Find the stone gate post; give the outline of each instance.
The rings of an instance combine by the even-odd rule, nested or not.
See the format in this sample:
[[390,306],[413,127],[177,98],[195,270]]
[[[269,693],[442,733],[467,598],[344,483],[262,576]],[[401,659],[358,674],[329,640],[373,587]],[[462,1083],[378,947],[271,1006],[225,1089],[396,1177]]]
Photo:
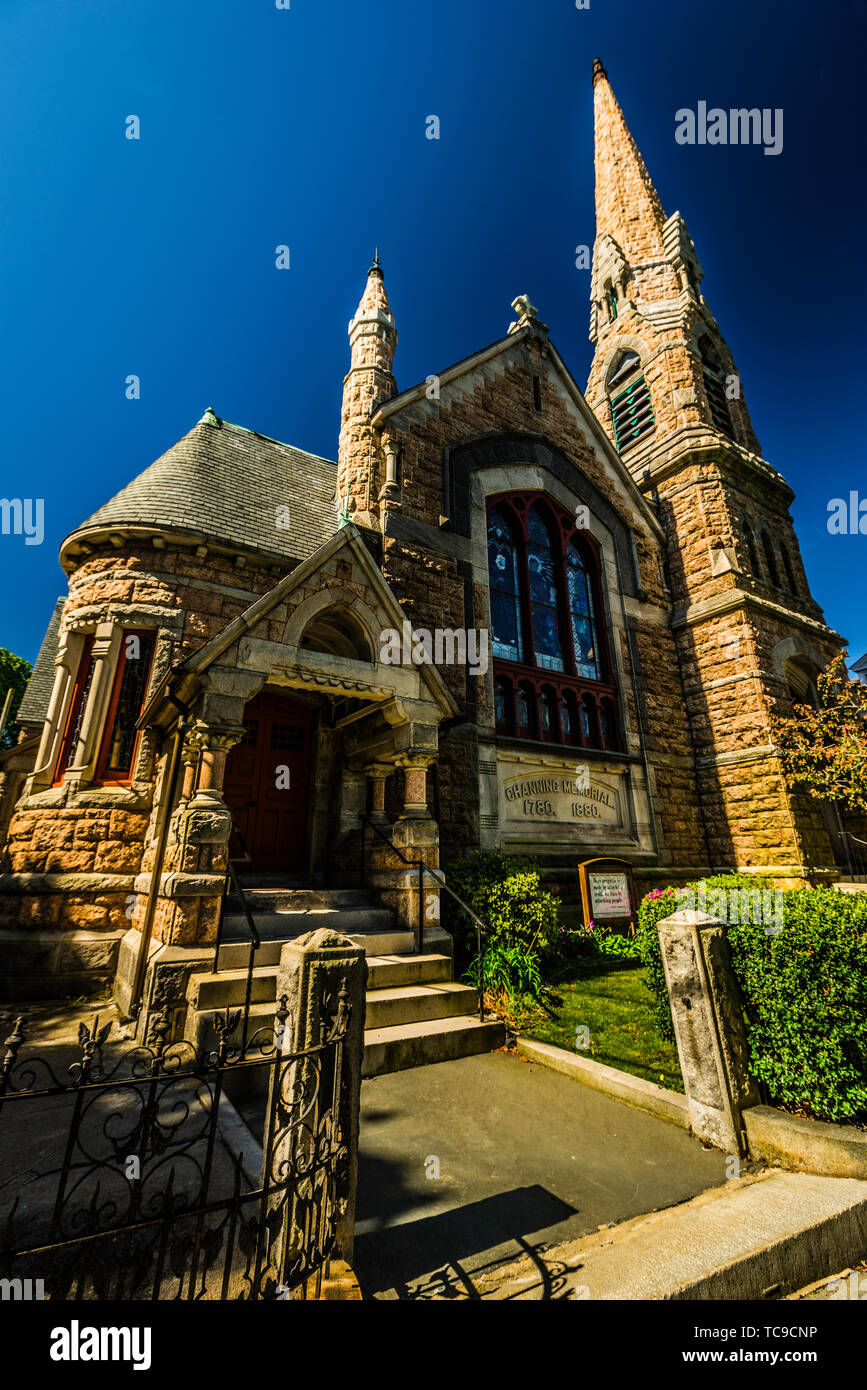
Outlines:
[[659,922],[658,931],[680,1062],[685,1085],[691,1131],[698,1137],[731,1154],[746,1155],[747,1149],[741,1111],[760,1102],[759,1089],[748,1069],[748,1051],[739,986],[732,970],[723,922],[702,912],[684,909]]
[[[360,1096],[367,970],[364,949],[343,936],[325,928],[286,943],[282,949],[276,988],[277,999],[289,1013],[280,1045],[283,1054],[297,1053],[319,1044],[323,1034],[323,1016],[336,1011],[340,993],[344,988],[351,1013],[343,1050],[337,1113],[341,1143],[347,1147],[346,1157],[338,1164],[335,1189],[336,1221],[335,1255],[349,1263],[352,1257],[357,1179]],[[289,1172],[296,1170],[306,1142],[304,1129],[292,1122],[296,1114],[294,1107],[306,1104],[312,1073],[307,1062],[273,1068],[271,1086],[279,1086],[283,1094],[276,1097],[278,1113],[277,1140],[271,1158],[272,1172],[279,1172],[284,1161]],[[333,1054],[330,1050],[321,1072],[321,1110],[330,1105]],[[304,1218],[289,1214],[287,1250],[303,1239]],[[271,1114],[272,1091],[267,1113]]]

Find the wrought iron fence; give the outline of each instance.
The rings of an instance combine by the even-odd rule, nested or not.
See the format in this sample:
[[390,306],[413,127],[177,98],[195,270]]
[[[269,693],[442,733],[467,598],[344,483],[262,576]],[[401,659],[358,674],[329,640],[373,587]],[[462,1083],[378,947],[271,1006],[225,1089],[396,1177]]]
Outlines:
[[[76,1052],[63,1077],[56,1056],[20,1055],[26,1039],[22,1018],[13,1027],[0,1070],[0,1276],[13,1282],[4,1292],[37,1280],[50,1299],[184,1300],[298,1298],[317,1296],[332,1251],[341,1203],[340,1178],[349,1153],[338,1122],[341,1076],[350,1009],[345,983],[337,996],[321,1001],[319,1045],[290,1053],[293,1025],[283,995],[273,1023],[248,1037],[242,1009],[216,1017],[213,1050],[168,1041],[167,1017],[158,1017],[146,1046],[114,1047],[110,1041],[112,1023],[81,1024]],[[259,1164],[228,1146],[223,1134],[230,1116],[227,1092],[256,1072],[268,1086]]]

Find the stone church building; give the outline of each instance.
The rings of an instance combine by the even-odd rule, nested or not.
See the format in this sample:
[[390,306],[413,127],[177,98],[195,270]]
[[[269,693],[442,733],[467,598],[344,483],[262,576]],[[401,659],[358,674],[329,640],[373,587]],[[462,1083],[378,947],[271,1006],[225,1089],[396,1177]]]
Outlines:
[[681,213],[666,215],[600,62],[594,65],[597,229],[591,281],[592,368],[583,392],[525,295],[506,334],[425,382],[401,389],[393,372],[398,331],[377,257],[351,324],[336,464],[206,412],[190,432],[74,530],[60,550],[70,592],[57,605],[19,714],[23,740],[3,757],[0,971],[6,996],[76,992],[116,976],[120,1000],[134,1002],[145,969],[181,972],[214,948],[229,856],[249,855],[241,869],[277,890],[372,888],[399,928],[414,928],[421,914],[440,941],[437,881],[418,882],[417,861],[432,868],[481,847],[535,855],[574,919],[579,861],[602,855],[629,860],[639,891],[720,869],[764,870],[789,883],[839,877],[836,814],[787,791],[768,731],[771,712],[809,694],[817,673],[844,645],[812,597],[789,511],[794,493],[759,448],[733,357],[703,293],[703,272]]

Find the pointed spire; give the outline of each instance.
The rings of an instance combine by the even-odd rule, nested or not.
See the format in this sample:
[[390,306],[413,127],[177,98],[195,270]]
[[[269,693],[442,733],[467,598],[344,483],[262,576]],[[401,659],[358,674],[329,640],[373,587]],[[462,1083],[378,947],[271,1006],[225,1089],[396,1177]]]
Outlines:
[[664,252],[662,230],[666,218],[661,202],[612,89],[602,62],[596,57],[593,66],[597,235],[607,233],[614,238],[630,262],[634,263],[662,256]]
[[[372,325],[378,322],[385,331],[383,336],[393,340],[390,344],[390,353],[392,360],[397,339],[394,317],[391,312],[377,246],[374,260],[369,269],[366,286],[355,315],[349,325],[350,342],[354,344],[359,336],[359,330],[363,325],[367,325],[365,332],[370,334]],[[389,360],[388,369],[392,366]]]
[[342,512],[356,523],[374,530],[379,526],[377,503],[384,465],[378,440],[370,425],[370,420],[378,405],[392,397],[397,390],[392,368],[398,336],[385,285],[377,248],[357,310],[349,324],[350,369],[344,381],[340,439],[338,449],[338,488],[342,503]]

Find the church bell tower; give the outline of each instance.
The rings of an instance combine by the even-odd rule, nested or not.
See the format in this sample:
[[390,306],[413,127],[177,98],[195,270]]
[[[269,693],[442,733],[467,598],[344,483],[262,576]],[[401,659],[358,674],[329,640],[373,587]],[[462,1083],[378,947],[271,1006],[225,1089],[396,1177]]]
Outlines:
[[639,486],[654,501],[667,535],[667,577],[683,688],[691,725],[696,772],[711,862],[717,867],[757,867],[797,881],[817,865],[833,871],[835,825],[817,803],[791,794],[784,785],[768,719],[810,689],[817,672],[839,652],[843,639],[827,627],[810,591],[789,509],[794,496],[781,474],[763,458],[750,419],[740,373],[702,289],[704,274],[682,215],[666,213],[599,59],[594,64],[596,238],[592,266],[590,336],[595,348],[586,397]]

